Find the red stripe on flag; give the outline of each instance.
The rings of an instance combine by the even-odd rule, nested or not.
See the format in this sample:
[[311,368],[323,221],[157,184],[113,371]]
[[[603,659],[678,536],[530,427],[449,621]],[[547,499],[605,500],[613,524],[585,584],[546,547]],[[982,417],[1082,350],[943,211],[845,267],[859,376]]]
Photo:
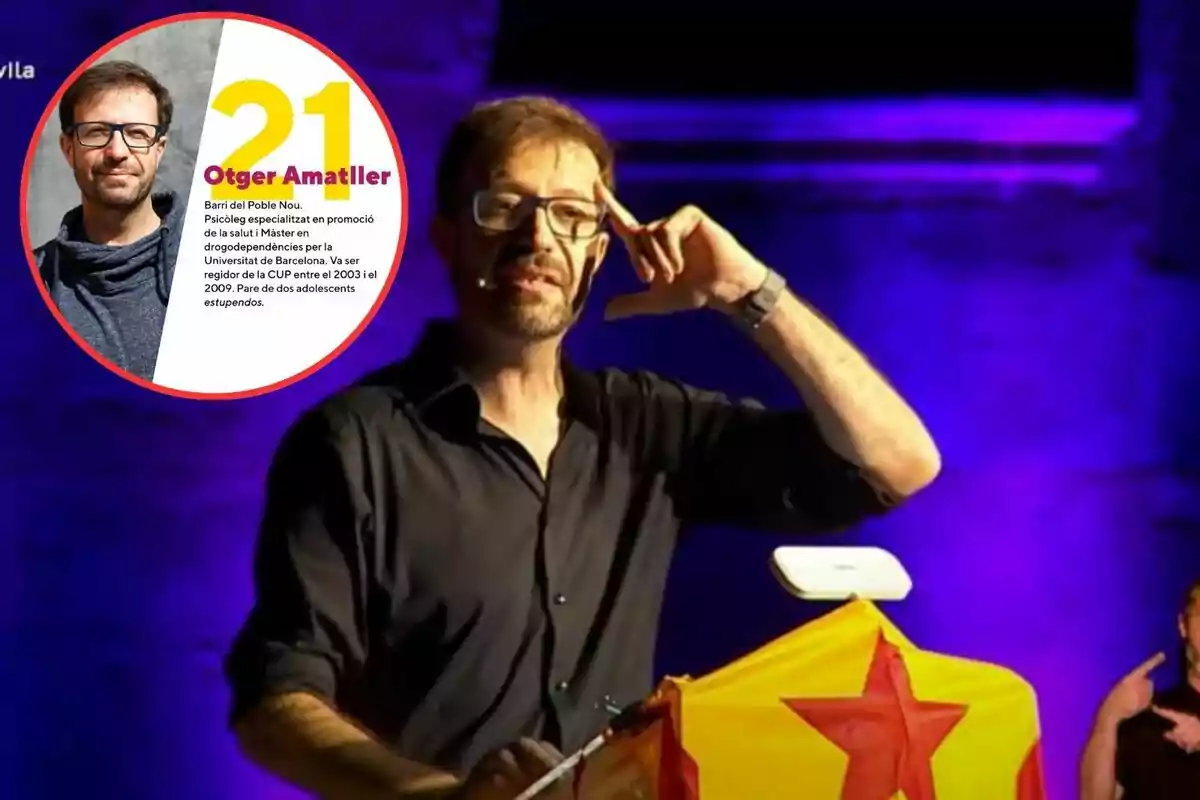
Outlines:
[[669,713],[663,715],[661,723],[661,732],[658,800],[699,800],[700,796],[699,771],[698,764],[684,749],[676,726],[681,725],[680,718],[681,709],[676,708],[674,721]]
[[1044,781],[1043,759],[1040,738],[1032,745],[1023,762],[1017,777],[1017,800],[1046,800]]

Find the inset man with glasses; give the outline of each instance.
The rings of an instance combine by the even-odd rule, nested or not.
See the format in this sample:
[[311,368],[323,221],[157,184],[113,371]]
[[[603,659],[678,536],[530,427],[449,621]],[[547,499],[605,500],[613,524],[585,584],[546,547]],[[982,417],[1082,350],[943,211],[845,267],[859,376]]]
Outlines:
[[102,357],[131,374],[150,381],[153,375],[183,223],[184,204],[174,192],[152,192],[174,111],[170,92],[147,70],[129,61],[111,61],[88,68],[67,88],[58,107],[61,126],[60,147],[81,192],[81,204],[64,214],[58,236],[35,250],[35,260],[49,295],[69,325]]

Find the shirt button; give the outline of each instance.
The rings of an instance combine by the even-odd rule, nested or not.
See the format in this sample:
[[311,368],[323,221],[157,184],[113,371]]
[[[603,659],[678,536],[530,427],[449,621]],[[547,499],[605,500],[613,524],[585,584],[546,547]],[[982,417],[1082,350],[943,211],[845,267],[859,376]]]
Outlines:
[[566,604],[567,600],[566,595],[559,593],[554,596],[553,601],[555,605],[561,606]]
[[561,680],[555,685],[555,689],[560,692],[565,692],[569,688],[569,684],[566,680]]

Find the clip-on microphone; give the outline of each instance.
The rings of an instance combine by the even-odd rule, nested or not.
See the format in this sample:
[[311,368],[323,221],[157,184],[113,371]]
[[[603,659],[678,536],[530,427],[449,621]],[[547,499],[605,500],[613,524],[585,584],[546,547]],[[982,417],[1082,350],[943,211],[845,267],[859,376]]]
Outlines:
[[494,279],[494,265],[489,265],[480,276],[476,280],[477,288],[485,290],[495,290],[497,285]]

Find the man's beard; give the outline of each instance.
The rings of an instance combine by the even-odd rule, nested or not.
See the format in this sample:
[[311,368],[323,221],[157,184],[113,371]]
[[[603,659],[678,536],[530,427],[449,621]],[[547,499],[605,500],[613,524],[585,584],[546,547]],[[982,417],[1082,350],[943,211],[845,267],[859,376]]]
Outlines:
[[97,173],[90,184],[85,178],[79,181],[84,197],[96,204],[115,211],[129,210],[141,204],[151,193],[153,179],[147,180],[145,175],[128,175],[126,180],[133,179],[134,184],[106,188],[104,183],[107,176]]
[[[564,334],[574,322],[575,314],[567,290],[561,286],[546,285],[535,291],[522,291],[502,278],[504,272],[521,268],[518,259],[508,263],[503,262],[484,279],[491,284],[483,290],[488,293],[484,300],[492,325],[507,335],[528,340],[548,339]],[[569,270],[549,260],[534,256],[526,260],[530,269],[555,275],[564,286],[572,283]]]

